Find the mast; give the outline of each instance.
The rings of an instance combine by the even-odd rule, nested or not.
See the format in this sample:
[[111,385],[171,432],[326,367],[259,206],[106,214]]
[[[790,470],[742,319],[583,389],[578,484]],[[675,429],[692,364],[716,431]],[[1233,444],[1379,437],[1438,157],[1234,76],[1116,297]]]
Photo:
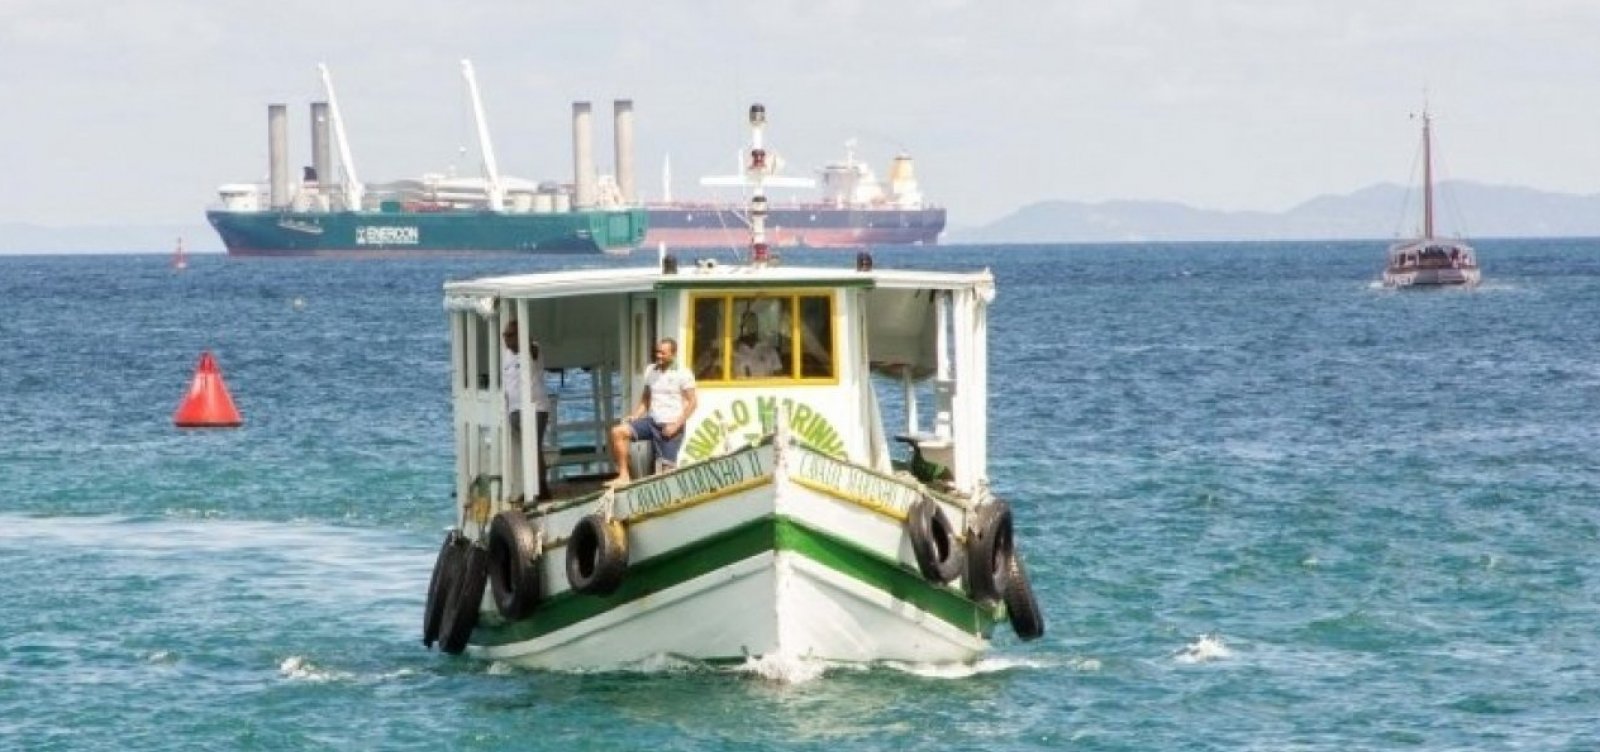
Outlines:
[[766,124],[765,106],[753,103],[749,110],[749,120],[751,128],[751,147],[749,153],[749,162],[746,168],[747,181],[751,188],[749,215],[751,232],[752,262],[757,265],[765,265],[769,260],[768,246],[766,242],[764,225],[767,211],[767,201],[764,195],[764,179],[770,170],[767,163],[767,153],[763,145],[763,131]]
[[672,202],[670,155],[665,155],[663,159],[662,174],[662,199],[663,203],[668,203]]
[[503,211],[503,195],[493,148],[471,60],[461,60],[463,74],[468,86],[485,171],[486,191],[490,209],[496,212]]
[[1424,168],[1424,239],[1434,237],[1433,204],[1433,186],[1431,166],[1431,116],[1425,107],[1422,114],[1423,126]]
[[346,209],[350,211],[360,211],[362,206],[364,187],[358,179],[348,143],[347,136],[327,65],[319,63],[318,68],[325,88],[330,113],[339,151],[341,179]]

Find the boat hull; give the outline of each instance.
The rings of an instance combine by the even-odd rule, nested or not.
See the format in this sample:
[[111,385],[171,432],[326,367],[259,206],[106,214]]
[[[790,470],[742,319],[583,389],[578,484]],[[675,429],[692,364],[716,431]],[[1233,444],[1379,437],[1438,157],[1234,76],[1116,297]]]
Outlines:
[[[891,209],[850,209],[816,206],[769,209],[765,226],[768,243],[781,247],[850,248],[889,245],[936,245],[945,227],[945,210],[941,208],[907,210]],[[749,241],[750,234],[745,209],[728,206],[702,205],[659,205],[647,208],[649,223],[645,244],[651,246],[723,248],[745,246]]]
[[1382,283],[1387,287],[1396,288],[1414,288],[1445,286],[1468,286],[1477,285],[1481,279],[1480,269],[1459,269],[1448,268],[1444,269],[1412,269],[1400,271],[1385,271]]
[[[478,657],[527,667],[560,669],[621,667],[668,656],[716,663],[775,657],[851,662],[968,663],[982,655],[1004,607],[974,602],[957,586],[931,583],[919,574],[903,524],[904,505],[921,496],[920,490],[887,476],[877,476],[879,493],[861,497],[829,485],[845,468],[858,474],[870,472],[793,445],[779,461],[770,442],[637,484],[616,495],[610,503],[628,528],[629,569],[618,591],[606,596],[576,594],[566,586],[564,536],[581,518],[607,502],[601,498],[530,516],[551,541],[540,561],[547,597],[528,618],[504,622],[487,599],[467,650]],[[952,502],[947,511],[958,520],[964,509]]]
[[1465,243],[1456,240],[1426,237],[1398,244],[1390,247],[1382,283],[1387,287],[1398,288],[1476,285],[1481,279],[1481,271],[1477,263],[1475,250]]
[[391,256],[492,253],[625,253],[643,242],[645,219],[642,209],[554,213],[496,213],[484,211],[408,212],[313,212],[271,211],[261,212],[207,211],[207,219],[221,238],[230,256]]

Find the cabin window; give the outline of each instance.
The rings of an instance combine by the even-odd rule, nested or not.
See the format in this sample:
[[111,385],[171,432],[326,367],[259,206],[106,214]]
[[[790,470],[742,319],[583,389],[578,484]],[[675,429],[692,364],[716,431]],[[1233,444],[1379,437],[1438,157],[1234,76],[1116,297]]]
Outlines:
[[830,381],[835,379],[832,296],[824,293],[772,295],[698,295],[692,301],[693,318],[689,348],[697,381],[716,384],[780,380]]

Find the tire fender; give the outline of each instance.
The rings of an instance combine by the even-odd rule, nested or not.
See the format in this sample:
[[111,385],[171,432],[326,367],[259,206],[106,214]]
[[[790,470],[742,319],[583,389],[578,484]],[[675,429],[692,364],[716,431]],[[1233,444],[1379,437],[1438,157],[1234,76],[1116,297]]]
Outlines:
[[462,557],[460,570],[444,607],[439,638],[440,650],[453,655],[462,653],[478,621],[488,574],[488,553],[483,547],[474,543],[466,546]]
[[1008,574],[1004,598],[1010,623],[1014,631],[1021,640],[1028,641],[1036,639],[1045,633],[1045,625],[1043,615],[1018,552],[1013,550],[1008,563]]
[[598,514],[590,514],[581,519],[574,527],[566,543],[566,569],[569,585],[576,592],[592,595],[610,595],[620,585],[626,572],[628,561],[628,550],[626,529],[620,520],[603,518]]
[[976,508],[969,517],[970,523],[966,547],[966,582],[968,591],[973,600],[988,603],[1000,601],[1006,591],[1006,583],[1013,551],[1013,529],[1011,508],[1005,501],[996,499]]
[[928,581],[938,584],[948,583],[960,576],[963,566],[962,551],[956,540],[956,530],[936,501],[924,495],[908,511],[905,526],[920,573]]
[[455,529],[448,532],[436,558],[427,593],[425,606],[422,643],[430,649],[438,639],[442,628],[445,605],[458,577],[467,542]]
[[488,548],[488,565],[490,586],[494,602],[499,613],[508,620],[519,620],[530,616],[542,597],[540,551],[535,531],[521,510],[508,509],[495,516],[490,526]]

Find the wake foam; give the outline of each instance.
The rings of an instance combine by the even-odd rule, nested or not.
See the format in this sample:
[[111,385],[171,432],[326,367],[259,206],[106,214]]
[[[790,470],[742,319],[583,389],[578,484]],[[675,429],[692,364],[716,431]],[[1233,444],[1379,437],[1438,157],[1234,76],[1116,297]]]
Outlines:
[[293,681],[303,681],[311,683],[325,683],[333,681],[351,680],[354,676],[349,673],[327,669],[316,666],[302,656],[295,655],[284,659],[279,666],[279,674]]
[[1219,635],[1201,635],[1196,641],[1191,643],[1175,653],[1173,657],[1178,663],[1191,664],[1202,664],[1231,657],[1232,653]]

